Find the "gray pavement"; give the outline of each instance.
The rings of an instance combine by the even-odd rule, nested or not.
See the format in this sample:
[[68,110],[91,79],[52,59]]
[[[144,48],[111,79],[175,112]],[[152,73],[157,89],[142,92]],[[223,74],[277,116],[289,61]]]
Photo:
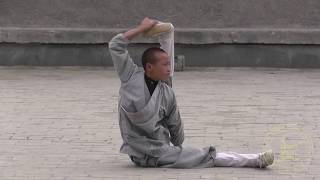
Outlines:
[[80,67],[0,67],[0,179],[29,180],[51,179],[55,180],[72,179],[80,180],[103,179],[221,179],[235,180],[254,179],[271,179],[275,180],[294,179],[320,179],[320,126],[320,69],[217,68],[203,69],[190,69],[184,72],[175,73],[174,86],[185,128],[186,140],[184,145],[199,146],[215,145],[218,151],[236,151],[242,153],[255,153],[272,148],[276,153],[276,159],[274,165],[266,169],[234,168],[180,169],[140,168],[134,166],[129,160],[127,156],[119,153],[121,139],[118,127],[117,111],[118,89],[120,84],[113,69]]

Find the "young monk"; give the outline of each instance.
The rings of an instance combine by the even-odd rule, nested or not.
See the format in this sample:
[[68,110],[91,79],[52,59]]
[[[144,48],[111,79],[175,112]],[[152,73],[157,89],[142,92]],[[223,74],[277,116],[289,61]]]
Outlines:
[[184,140],[184,133],[183,124],[181,120],[174,92],[165,82],[170,76],[171,72],[169,55],[165,50],[156,47],[147,49],[142,56],[142,63],[143,67],[138,67],[132,60],[128,52],[127,47],[131,40],[135,37],[146,32],[159,22],[145,17],[137,27],[115,36],[109,43],[109,49],[116,70],[121,82],[121,86],[119,92],[120,98],[118,106],[120,129],[123,141],[120,152],[127,154],[136,165],[144,167],[195,168],[220,166],[227,167],[254,167],[265,168],[273,163],[274,157],[272,151],[256,154],[240,154],[233,152],[223,152],[217,153],[215,148],[212,146],[201,148],[191,147],[182,145]]

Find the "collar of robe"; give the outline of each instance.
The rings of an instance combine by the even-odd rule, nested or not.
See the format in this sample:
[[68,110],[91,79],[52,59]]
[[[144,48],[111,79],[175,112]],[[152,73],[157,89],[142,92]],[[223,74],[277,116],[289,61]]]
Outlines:
[[145,75],[145,81],[147,85],[148,89],[150,93],[150,95],[152,95],[159,81],[154,80],[149,77],[145,74],[144,77]]

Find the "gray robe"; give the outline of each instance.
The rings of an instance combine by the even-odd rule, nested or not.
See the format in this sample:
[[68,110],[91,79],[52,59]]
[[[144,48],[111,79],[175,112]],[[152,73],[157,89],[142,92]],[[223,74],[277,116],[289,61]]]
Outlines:
[[121,134],[123,140],[123,144],[120,149],[120,152],[130,155],[132,161],[138,165],[145,167],[169,167],[182,168],[205,167],[212,167],[215,156],[215,148],[211,146],[203,148],[186,147],[182,146],[184,139],[184,135],[183,124],[180,117],[175,96],[172,88],[162,81],[160,81],[151,96],[144,79],[144,71],[142,67],[138,67],[132,60],[127,50],[129,41],[123,37],[123,34],[117,34],[109,43],[109,50],[116,70],[121,82],[121,86],[119,92],[120,97],[118,106],[119,116],[119,122]]

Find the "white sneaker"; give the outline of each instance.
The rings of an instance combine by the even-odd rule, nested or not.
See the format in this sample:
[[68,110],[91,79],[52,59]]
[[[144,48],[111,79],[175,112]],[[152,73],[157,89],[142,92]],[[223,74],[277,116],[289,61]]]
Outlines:
[[265,168],[270,165],[273,164],[274,158],[274,154],[272,150],[270,150],[265,152],[259,153],[259,154],[258,167],[261,168]]
[[149,38],[158,36],[162,34],[173,30],[174,27],[173,26],[171,23],[166,23],[160,22],[155,25],[149,30],[143,34],[144,36],[145,37]]

